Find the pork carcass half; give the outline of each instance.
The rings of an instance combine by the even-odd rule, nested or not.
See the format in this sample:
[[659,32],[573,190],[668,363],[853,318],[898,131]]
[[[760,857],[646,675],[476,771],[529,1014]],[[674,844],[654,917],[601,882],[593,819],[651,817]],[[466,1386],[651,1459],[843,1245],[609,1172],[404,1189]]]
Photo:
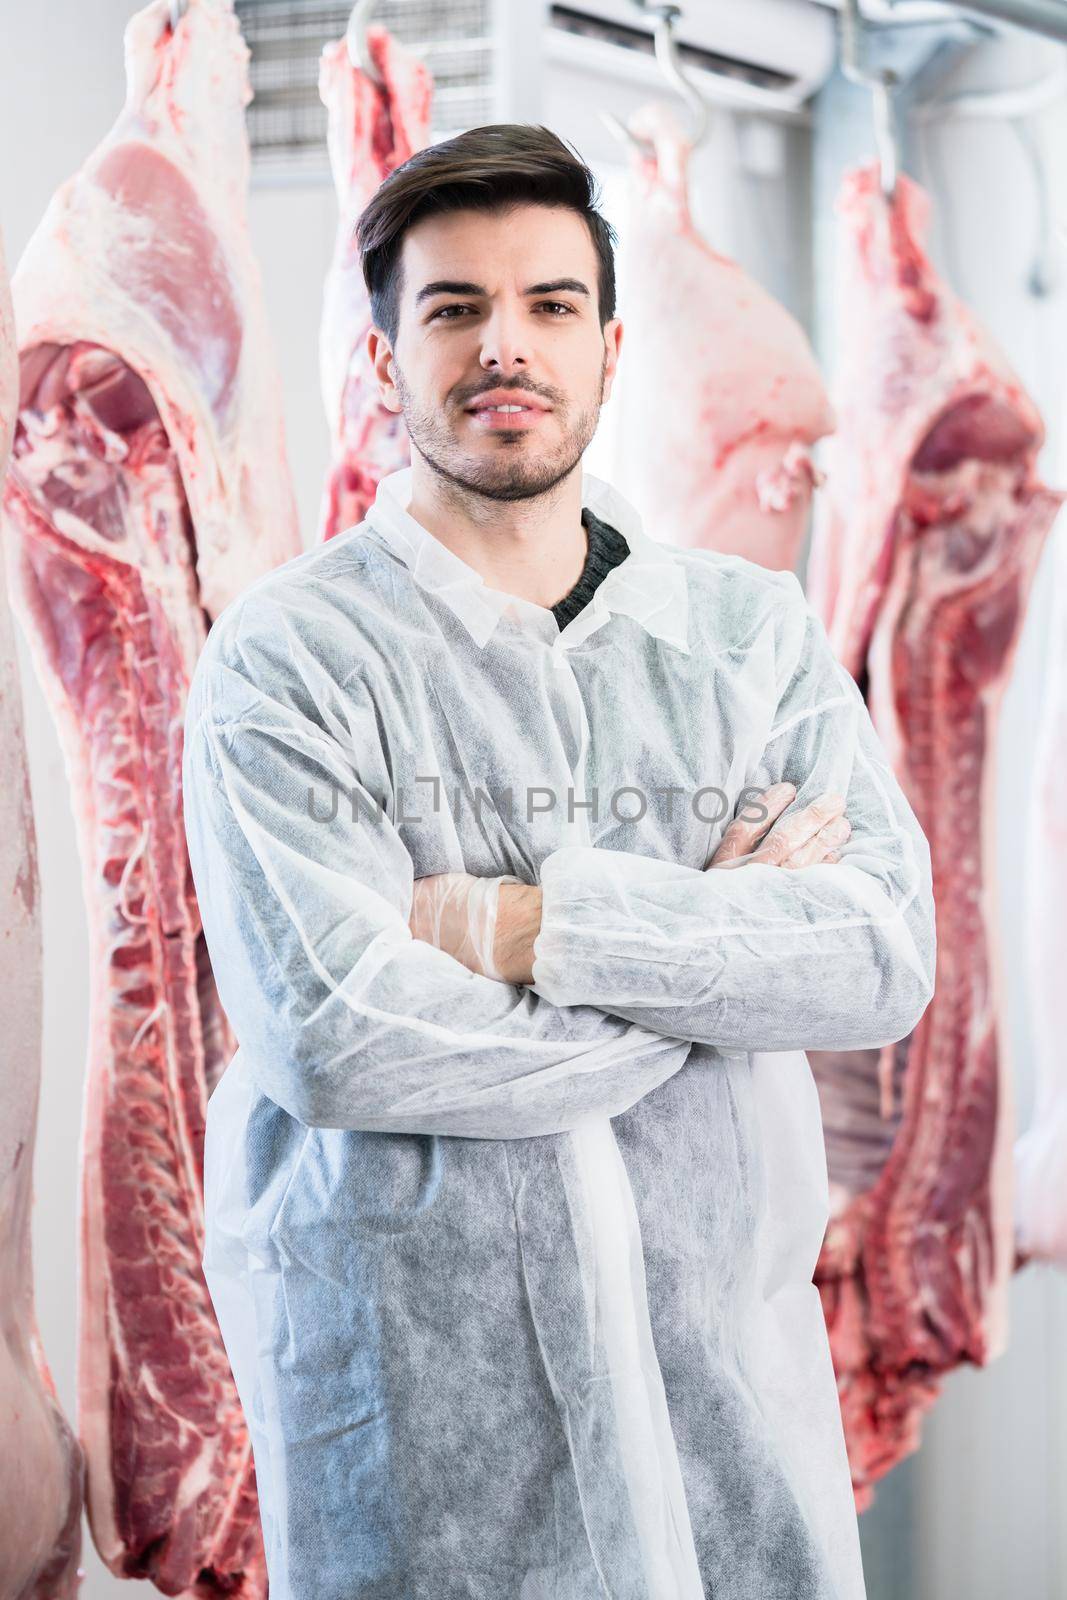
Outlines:
[[[0,1053],[0,1440],[0,1595],[15,1600],[67,1600],[77,1594],[81,1533],[83,1453],[61,1410],[41,1342],[35,1315],[31,1234],[34,1153],[39,1103],[42,1007],[42,956],[38,866],[14,632],[4,579],[0,573],[0,757],[5,775],[0,800],[0,982],[4,999],[6,1043]],[[13,315],[3,253],[0,245],[0,480],[5,470],[14,428],[18,391]]]
[[339,208],[339,224],[333,256],[326,280],[320,338],[321,383],[331,439],[332,457],[323,494],[319,533],[322,540],[362,521],[383,476],[410,465],[410,445],[402,416],[388,411],[380,402],[377,385],[365,345],[373,320],[354,232],[360,213],[387,175],[429,143],[432,80],[425,66],[380,25],[367,28],[368,49],[382,82],[379,86],[351,60],[345,38],[324,48],[320,64],[319,92],[328,112],[328,143]]
[[632,153],[624,246],[625,304],[619,307],[625,330],[614,399],[619,407],[612,473],[618,487],[639,505],[654,536],[669,544],[740,554],[771,569],[793,569],[807,528],[813,487],[819,480],[810,448],[834,427],[834,415],[808,338],[793,316],[733,261],[715,251],[694,227],[688,200],[689,141],[668,106],[654,102],[629,118],[629,130],[646,141],[646,153]]
[[1043,700],[1028,831],[1031,843],[1026,884],[1029,997],[1034,1046],[1035,1092],[1030,1122],[1016,1144],[1016,1245],[1020,1258],[1050,1261],[1067,1268],[1067,1034],[1064,1009],[1065,991],[1062,960],[1064,907],[1067,903],[1067,805],[1057,756],[1067,745],[1067,532],[1062,521],[1055,535],[1050,654],[1043,682]]
[[180,785],[186,687],[212,619],[243,587],[301,550],[261,283],[246,228],[248,56],[229,0],[193,0],[173,33],[168,0],[156,0],[131,18],[125,36],[128,100],[117,122],[80,171],[56,193],[12,280],[20,343],[20,407],[3,509],[14,605],[57,724],[72,788],[91,938],[91,1012],[82,1140],[78,1406],[92,1534],[103,1559],[116,1575],[149,1578],[165,1594],[265,1596],[266,1580],[249,1437],[201,1267],[203,1236],[202,1156],[206,1098],[234,1049],[213,982],[186,853]]
[[865,692],[871,716],[931,846],[938,936],[935,997],[911,1036],[881,1052],[809,1053],[821,1096],[831,1183],[832,1214],[817,1273],[827,1315],[858,1502],[868,1503],[871,1484],[918,1445],[921,1417],[938,1393],[940,1376],[964,1361],[984,1365],[1004,1348],[1007,1284],[1014,1264],[1011,1167],[1014,1110],[1003,1041],[995,879],[995,763],[998,717],[1037,561],[1063,496],[1042,486],[1035,473],[1043,422],[1000,351],[938,278],[923,248],[930,207],[925,191],[902,175],[892,205],[884,199],[876,166],[849,174],[839,204],[844,230],[839,297],[844,334],[836,404],[842,423],[827,452],[828,512],[815,532],[807,590],[838,654]]

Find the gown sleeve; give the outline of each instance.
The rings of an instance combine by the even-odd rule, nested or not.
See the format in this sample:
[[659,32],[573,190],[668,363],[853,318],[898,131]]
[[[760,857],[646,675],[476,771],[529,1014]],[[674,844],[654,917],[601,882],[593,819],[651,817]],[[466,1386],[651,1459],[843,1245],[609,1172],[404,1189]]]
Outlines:
[[[586,1006],[561,1008],[529,989],[484,978],[409,931],[414,863],[396,827],[358,779],[348,739],[289,683],[237,671],[208,640],[189,689],[183,760],[184,821],[194,884],[218,993],[252,1078],[265,1095],[307,1126],[511,1139],[567,1131],[589,1115],[616,1116],[684,1066],[692,1044]],[[373,707],[369,707],[357,737],[378,738]],[[340,800],[330,821],[325,796],[335,790]]]
[[824,626],[809,606],[794,573],[770,575],[783,592],[776,633],[775,700],[762,755],[747,781],[760,790],[787,780],[798,790],[786,817],[828,790],[844,795],[852,832],[838,863],[787,869],[739,858],[732,866],[705,871],[632,853],[569,844],[547,856],[541,866],[542,922],[534,947],[533,989],[558,1005],[594,1005],[662,1032],[729,1051],[837,1050],[879,1046],[907,1036],[934,993],[935,928],[929,845],[890,767],[857,686],[832,651]]

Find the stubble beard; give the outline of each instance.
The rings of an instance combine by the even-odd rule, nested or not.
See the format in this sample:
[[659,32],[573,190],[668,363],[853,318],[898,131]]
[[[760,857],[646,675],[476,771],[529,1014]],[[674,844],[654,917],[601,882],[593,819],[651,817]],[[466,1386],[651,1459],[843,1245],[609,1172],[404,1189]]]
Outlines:
[[[573,428],[564,427],[563,436],[548,449],[537,444],[533,435],[517,432],[494,436],[491,442],[476,451],[467,449],[459,439],[447,413],[418,404],[394,359],[394,380],[409,438],[433,471],[458,491],[501,502],[531,499],[548,492],[573,471],[593,437],[599,422],[604,387],[603,365],[595,402],[578,413]],[[556,408],[554,418],[566,415]],[[449,414],[459,416],[454,405]],[[547,422],[542,427],[559,425]],[[465,421],[457,426],[470,427]]]

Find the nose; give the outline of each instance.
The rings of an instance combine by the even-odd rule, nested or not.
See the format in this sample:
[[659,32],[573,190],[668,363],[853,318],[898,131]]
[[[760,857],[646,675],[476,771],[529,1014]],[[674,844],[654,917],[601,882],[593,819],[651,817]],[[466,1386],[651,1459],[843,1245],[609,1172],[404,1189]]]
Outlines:
[[486,370],[498,370],[507,373],[514,369],[521,370],[527,366],[531,356],[529,328],[524,308],[497,305],[484,323],[479,363]]

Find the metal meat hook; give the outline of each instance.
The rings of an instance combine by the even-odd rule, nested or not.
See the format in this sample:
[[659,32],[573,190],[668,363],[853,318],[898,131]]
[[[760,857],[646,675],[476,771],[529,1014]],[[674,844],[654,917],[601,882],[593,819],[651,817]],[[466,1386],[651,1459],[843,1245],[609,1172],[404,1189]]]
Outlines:
[[361,71],[380,88],[385,85],[371,54],[367,38],[367,29],[377,0],[357,0],[351,11],[346,30],[346,42],[348,55],[351,65]]
[[875,136],[880,166],[882,192],[888,202],[893,200],[901,164],[895,117],[893,91],[899,86],[899,78],[892,69],[886,68],[876,73],[861,67],[859,59],[859,41],[861,22],[858,0],[844,0],[840,16],[841,70],[848,80],[872,91]]
[[[681,7],[675,4],[649,4],[647,0],[634,0],[640,9],[653,17],[655,56],[672,88],[679,93],[694,113],[696,121],[690,147],[695,150],[706,135],[709,118],[709,108],[701,93],[686,76],[681,66],[674,31],[675,24],[682,14]],[[649,141],[639,138],[613,113],[601,111],[601,118],[617,138],[628,143],[642,155],[653,154]]]

